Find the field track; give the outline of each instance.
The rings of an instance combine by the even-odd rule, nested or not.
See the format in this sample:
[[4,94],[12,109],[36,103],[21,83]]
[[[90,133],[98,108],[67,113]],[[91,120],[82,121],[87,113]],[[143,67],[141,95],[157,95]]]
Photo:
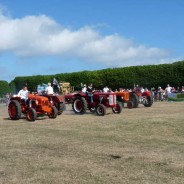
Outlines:
[[0,104],[0,184],[26,184],[30,183],[37,184],[89,184],[164,184],[181,184],[184,180],[184,102],[155,102],[151,108],[145,108],[142,104],[136,109],[130,109],[124,108],[121,114],[113,114],[110,108],[107,111],[107,116],[100,117],[88,111],[85,115],[77,115],[73,113],[70,105],[67,105],[67,110],[55,119],[50,119],[47,117],[40,118],[34,122],[29,122],[23,117],[21,120],[15,121],[10,120],[7,112],[7,108],[4,104]]

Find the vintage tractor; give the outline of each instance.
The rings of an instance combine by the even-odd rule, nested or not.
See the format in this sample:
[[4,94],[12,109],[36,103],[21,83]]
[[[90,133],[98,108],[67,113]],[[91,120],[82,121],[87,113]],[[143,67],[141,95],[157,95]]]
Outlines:
[[58,115],[61,115],[63,112],[65,108],[65,99],[63,95],[58,95],[60,94],[54,95],[56,94],[52,95],[47,95],[45,91],[48,86],[47,84],[41,84],[43,85],[38,85],[37,88],[37,93],[34,94],[39,94],[40,96],[44,96],[48,98],[50,102],[51,103],[56,107],[58,111]]
[[113,113],[117,113],[117,114],[121,113],[122,109],[122,104],[116,101],[116,96],[114,93],[110,93],[94,92],[93,95],[93,100],[92,104],[91,101],[90,97],[85,93],[80,93],[82,92],[73,95],[73,100],[72,107],[73,111],[77,114],[85,114],[88,108],[91,112],[95,112],[100,116],[104,116],[106,113],[106,108],[108,107],[112,108]]
[[58,115],[61,115],[65,109],[66,108],[65,105],[65,97],[62,95],[45,95],[45,97],[47,97],[49,99],[50,103],[51,103],[55,106],[58,111]]
[[22,100],[21,99],[21,98],[16,96],[11,98],[8,108],[8,112],[11,119],[14,120],[18,120],[22,117],[22,113],[26,115],[26,119],[30,121],[35,121],[37,117],[47,115],[48,117],[53,119],[57,117],[58,111],[56,107],[51,103],[50,102],[48,98],[46,97],[33,94],[29,94],[28,99],[26,102]]
[[142,104],[146,107],[151,107],[153,103],[153,99],[150,91],[146,91],[142,93],[140,92],[135,91],[131,92],[115,92],[115,93],[117,97],[117,101],[122,103],[123,106],[125,102],[126,104],[127,102],[127,107],[130,108],[136,108],[140,105],[138,104]]
[[71,83],[62,81],[59,83],[60,93],[60,94],[64,95],[67,94],[75,92],[74,91],[74,87],[69,84]]

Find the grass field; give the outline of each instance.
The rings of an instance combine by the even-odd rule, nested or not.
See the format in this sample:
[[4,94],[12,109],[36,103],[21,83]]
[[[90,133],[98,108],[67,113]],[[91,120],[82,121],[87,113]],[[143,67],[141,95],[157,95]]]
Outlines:
[[108,110],[108,114],[104,117],[100,117],[90,113],[83,115],[76,115],[71,111],[71,107],[67,105],[67,110],[60,116],[53,120],[46,117],[33,122],[29,122],[24,118],[18,121],[13,121],[9,119],[6,106],[0,104],[0,184],[92,184],[180,184],[184,183],[184,102],[155,102],[152,107],[146,108],[141,105],[136,109],[123,109],[122,114],[117,115]]

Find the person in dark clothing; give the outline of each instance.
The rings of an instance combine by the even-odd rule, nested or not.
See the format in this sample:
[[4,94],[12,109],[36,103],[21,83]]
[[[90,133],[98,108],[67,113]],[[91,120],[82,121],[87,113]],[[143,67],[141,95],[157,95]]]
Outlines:
[[93,103],[93,93],[94,91],[92,83],[88,85],[86,92],[89,97],[90,97],[91,103]]

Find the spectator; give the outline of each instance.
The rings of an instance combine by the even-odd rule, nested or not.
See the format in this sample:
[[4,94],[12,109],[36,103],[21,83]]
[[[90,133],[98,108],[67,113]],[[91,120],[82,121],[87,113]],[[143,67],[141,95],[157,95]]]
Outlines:
[[167,84],[167,87],[165,89],[165,96],[167,101],[168,97],[168,96],[171,92],[172,86],[171,88],[169,84]]
[[140,90],[141,92],[142,93],[145,91],[143,87],[142,86]]
[[87,89],[86,85],[85,83],[82,87],[82,92],[85,93],[86,93]]
[[182,86],[181,93],[184,93],[184,86]]
[[5,96],[6,105],[8,106],[10,101],[10,96],[8,92]]
[[158,99],[159,101],[163,101],[163,90],[159,85],[158,89],[157,94],[158,92]]
[[105,93],[109,92],[109,89],[106,85],[103,89],[104,94]]
[[57,82],[56,78],[53,78],[53,89],[54,93],[59,93],[59,89],[60,89],[58,81]]
[[45,90],[46,94],[49,95],[53,95],[54,91],[53,90],[53,86],[52,88],[51,83],[48,83],[48,85]]

